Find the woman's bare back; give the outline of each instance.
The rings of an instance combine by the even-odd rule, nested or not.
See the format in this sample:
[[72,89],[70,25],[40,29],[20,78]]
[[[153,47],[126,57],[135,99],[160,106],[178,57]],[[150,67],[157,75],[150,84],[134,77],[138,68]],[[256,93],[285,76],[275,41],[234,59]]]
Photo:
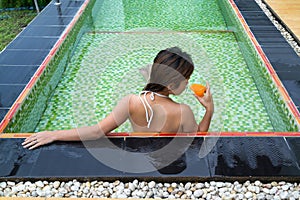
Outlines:
[[[142,101],[146,101],[145,100],[142,94],[140,97],[137,95],[132,95],[129,101],[129,118],[134,132],[186,132],[184,129],[184,121],[186,120],[182,118],[188,114],[183,112],[192,112],[189,110],[185,109],[186,105],[174,102],[171,98],[161,97],[154,94],[154,98],[155,99],[151,100],[149,92],[145,97],[153,111],[153,118],[148,127],[147,126],[148,124],[146,115],[146,111]],[[191,127],[191,131],[196,129],[197,125],[193,113],[191,113],[192,119],[189,120],[194,121],[194,127]],[[147,108],[148,115],[152,114],[149,108]]]

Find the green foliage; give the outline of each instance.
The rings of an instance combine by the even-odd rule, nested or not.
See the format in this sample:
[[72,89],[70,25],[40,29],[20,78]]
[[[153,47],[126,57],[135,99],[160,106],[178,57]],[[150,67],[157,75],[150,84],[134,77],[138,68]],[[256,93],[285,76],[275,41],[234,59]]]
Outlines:
[[8,11],[0,12],[0,51],[14,39],[22,30],[22,28],[26,27],[29,22],[37,15],[36,11],[28,10],[21,10],[17,11]]
[[[1,0],[0,3],[0,9],[13,8],[18,8],[25,7],[29,8],[30,7],[34,7],[34,0]],[[52,0],[37,0],[39,7],[44,7]]]

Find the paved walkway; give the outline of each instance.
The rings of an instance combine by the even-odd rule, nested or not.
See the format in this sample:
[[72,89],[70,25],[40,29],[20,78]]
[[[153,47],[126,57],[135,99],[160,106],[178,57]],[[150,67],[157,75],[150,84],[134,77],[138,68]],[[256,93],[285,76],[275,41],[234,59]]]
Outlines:
[[300,1],[298,0],[265,0],[265,1],[275,12],[279,17],[289,28],[300,41]]

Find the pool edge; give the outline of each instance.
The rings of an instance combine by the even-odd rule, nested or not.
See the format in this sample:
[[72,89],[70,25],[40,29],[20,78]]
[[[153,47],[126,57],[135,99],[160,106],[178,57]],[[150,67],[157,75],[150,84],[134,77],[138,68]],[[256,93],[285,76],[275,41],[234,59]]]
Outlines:
[[[43,62],[35,73],[32,78],[16,100],[11,108],[5,116],[0,125],[0,131],[1,135],[10,121],[14,116],[19,109],[22,103],[45,69],[47,65],[55,54],[67,36],[70,31],[74,26],[76,22],[79,18],[88,4],[90,0],[86,0],[77,12],[75,16],[60,37]],[[233,0],[228,0],[234,10],[246,32],[252,43],[261,57],[265,64],[269,73],[269,75],[276,86],[281,96],[284,100],[285,105],[289,108],[289,111],[293,114],[298,126],[298,129],[300,129],[300,114],[295,105],[272,66],[270,62],[257,41],[243,17],[241,13],[236,5]],[[220,132],[220,135],[232,135],[235,133],[235,136],[247,136],[247,133],[245,132]],[[270,132],[269,131],[270,135],[278,136],[278,134],[285,135],[289,135],[292,133],[300,133],[298,132]],[[250,135],[266,135],[266,132],[255,132],[255,134]],[[144,134],[147,136],[149,134]]]

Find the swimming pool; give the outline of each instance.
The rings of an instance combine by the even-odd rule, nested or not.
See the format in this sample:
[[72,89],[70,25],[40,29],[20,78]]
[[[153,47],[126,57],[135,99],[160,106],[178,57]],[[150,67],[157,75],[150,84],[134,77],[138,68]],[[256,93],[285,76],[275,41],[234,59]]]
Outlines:
[[[45,130],[65,129],[80,126],[94,124],[106,116],[121,97],[129,93],[137,94],[145,86],[145,81],[138,70],[151,63],[156,53],[161,49],[172,46],[179,46],[185,51],[191,54],[195,64],[195,71],[189,82],[205,83],[207,79],[212,87],[216,109],[210,131],[252,131],[256,132],[275,131],[298,131],[297,126],[264,68],[263,64],[255,54],[245,34],[242,33],[240,25],[235,23],[235,19],[227,1],[191,1],[179,2],[170,0],[162,2],[151,1],[143,2],[119,1],[91,1],[84,20],[78,25],[80,34],[70,37],[75,49],[74,53],[64,54],[61,49],[57,54],[58,65],[54,68],[50,66],[44,76],[46,82],[54,82],[48,87],[37,86],[31,93],[44,94],[42,99],[36,95],[35,105],[23,103],[22,110],[8,126],[5,132],[29,132]],[[200,119],[204,112],[201,106],[195,100],[190,91],[186,90],[184,94],[173,99],[184,102],[191,106],[197,118]],[[129,122],[114,131],[119,132],[126,132],[131,131]],[[39,104],[46,104],[49,94],[51,97],[46,107]],[[56,87],[54,92],[48,92]],[[41,114],[35,114],[37,109]],[[63,63],[68,63],[67,67]],[[38,85],[43,85],[41,81]]]

